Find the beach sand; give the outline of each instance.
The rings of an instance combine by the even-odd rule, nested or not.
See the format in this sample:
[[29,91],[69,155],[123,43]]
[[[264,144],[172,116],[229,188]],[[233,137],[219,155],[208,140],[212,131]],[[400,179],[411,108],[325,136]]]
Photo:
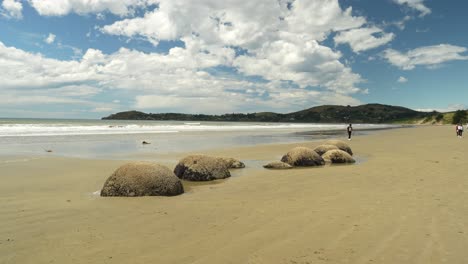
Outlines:
[[[44,157],[29,160],[10,156],[0,164],[0,263],[253,263],[468,263],[468,164],[466,156],[468,138],[458,139],[451,126],[423,126],[421,127],[381,131],[366,136],[356,137],[349,142],[359,162],[353,165],[275,171],[263,169],[260,165],[277,160],[293,146],[317,146],[320,142],[297,144],[267,145],[208,151],[203,153],[233,157],[247,161],[247,168],[233,172],[233,178],[209,184],[186,185],[186,194],[175,197],[104,198],[92,193],[101,188],[108,176],[120,165],[126,162],[117,160],[89,160],[72,158]],[[183,154],[153,156],[172,168]]]

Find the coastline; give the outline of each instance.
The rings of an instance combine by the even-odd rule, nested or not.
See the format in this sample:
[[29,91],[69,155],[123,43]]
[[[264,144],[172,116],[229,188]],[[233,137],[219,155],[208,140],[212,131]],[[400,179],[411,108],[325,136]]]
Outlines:
[[[468,177],[465,176],[468,166],[464,159],[468,138],[456,139],[451,126],[417,126],[412,128],[386,130],[356,137],[349,142],[357,159],[364,161],[354,165],[274,171],[263,169],[260,164],[277,160],[292,147],[300,145],[310,147],[319,145],[320,141],[235,147],[206,150],[204,154],[232,157],[247,161],[245,169],[233,171],[233,177],[210,184],[189,185],[185,194],[175,197],[103,198],[92,194],[101,188],[106,178],[119,166],[128,161],[50,157],[45,157],[29,160],[13,157],[17,161],[0,163],[1,192],[0,224],[0,263],[145,263],[151,261],[157,263],[395,263],[462,263],[468,256],[465,249],[468,244],[468,207],[465,202],[468,197]],[[190,153],[170,153],[166,154],[144,154],[145,159],[154,159],[172,169],[175,161]]]

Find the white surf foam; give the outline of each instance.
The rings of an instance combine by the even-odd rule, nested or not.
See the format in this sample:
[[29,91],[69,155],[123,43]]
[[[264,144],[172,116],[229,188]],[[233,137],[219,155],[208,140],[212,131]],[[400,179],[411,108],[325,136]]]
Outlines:
[[[51,124],[0,124],[0,137],[16,137],[39,136],[56,136],[79,135],[108,135],[154,133],[171,133],[201,131],[245,131],[268,130],[299,130],[322,131],[340,129],[344,129],[345,125],[341,124],[301,124],[271,123],[255,123],[209,124],[190,122],[180,124],[170,124],[140,125],[136,124],[118,125],[105,125]],[[389,127],[389,125],[361,125],[370,128]]]

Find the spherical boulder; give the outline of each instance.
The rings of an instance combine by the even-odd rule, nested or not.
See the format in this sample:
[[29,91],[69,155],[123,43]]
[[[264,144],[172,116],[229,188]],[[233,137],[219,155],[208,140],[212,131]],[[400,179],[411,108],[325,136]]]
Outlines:
[[101,196],[173,196],[185,193],[181,182],[169,168],[155,163],[145,162],[132,162],[123,165],[116,170],[106,181],[101,191]]
[[231,176],[228,168],[228,164],[223,160],[219,158],[203,155],[190,155],[180,160],[174,169],[174,173],[181,179],[192,181],[208,181],[227,178]]
[[344,151],[340,150],[330,150],[328,151],[322,155],[323,159],[327,162],[336,163],[355,163],[355,161],[352,157],[351,155]]
[[296,147],[291,150],[285,155],[282,157],[281,161],[287,163],[292,166],[315,166],[324,165],[325,162],[324,162],[323,158],[319,155],[313,150],[309,148],[303,147]]
[[339,149],[344,151],[351,155],[353,155],[353,153],[349,145],[344,142],[340,140],[329,140],[324,143],[324,144],[329,145],[335,145]]
[[272,162],[265,165],[262,167],[269,169],[292,169],[293,167],[287,163],[278,161],[274,162]]
[[226,163],[227,167],[233,169],[241,168],[245,168],[245,164],[242,162],[236,159],[232,158],[219,158],[222,160]]
[[340,149],[337,146],[333,145],[321,145],[317,146],[314,150],[315,152],[321,156],[326,152],[330,150],[336,149]]

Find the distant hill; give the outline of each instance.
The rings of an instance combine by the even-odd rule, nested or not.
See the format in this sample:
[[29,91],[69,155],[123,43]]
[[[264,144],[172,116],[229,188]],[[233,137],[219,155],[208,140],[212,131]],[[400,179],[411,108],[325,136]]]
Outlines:
[[115,113],[101,119],[105,120],[167,120],[190,121],[232,121],[255,122],[279,122],[334,123],[400,123],[404,124],[429,123],[449,123],[450,114],[444,114],[437,112],[422,112],[398,106],[385,105],[381,104],[365,104],[367,105],[353,106],[325,105],[314,107],[296,112],[284,114],[269,112],[249,113],[247,114],[237,113],[218,115],[171,113],[147,113],[136,111],[130,111]]

